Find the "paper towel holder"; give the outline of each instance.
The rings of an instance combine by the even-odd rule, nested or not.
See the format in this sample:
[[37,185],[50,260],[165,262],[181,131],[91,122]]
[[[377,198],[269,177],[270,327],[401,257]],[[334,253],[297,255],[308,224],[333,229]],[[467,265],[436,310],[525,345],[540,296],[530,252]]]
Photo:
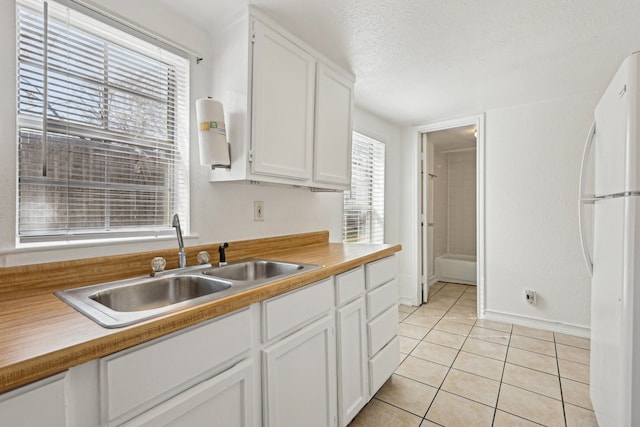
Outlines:
[[231,169],[231,160],[230,162],[231,156],[231,147],[230,143],[226,142],[227,147],[228,159],[229,159],[228,163],[224,164],[220,163],[216,164],[215,163],[211,164],[211,169],[214,170],[217,168],[227,169]]
[[196,99],[196,113],[198,125],[198,132],[200,163],[204,166],[211,166],[211,169],[222,168],[227,169],[231,169],[231,152],[230,145],[227,138],[223,107],[222,103],[211,98],[211,97]]

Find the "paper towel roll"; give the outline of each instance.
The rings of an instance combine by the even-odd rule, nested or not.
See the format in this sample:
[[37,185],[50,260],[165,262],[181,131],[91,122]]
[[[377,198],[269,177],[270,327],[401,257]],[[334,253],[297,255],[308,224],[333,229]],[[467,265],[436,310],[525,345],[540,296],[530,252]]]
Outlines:
[[198,134],[200,158],[201,165],[210,165],[213,167],[230,167],[229,147],[226,136],[223,107],[221,102],[208,98],[196,99],[196,113],[198,125]]

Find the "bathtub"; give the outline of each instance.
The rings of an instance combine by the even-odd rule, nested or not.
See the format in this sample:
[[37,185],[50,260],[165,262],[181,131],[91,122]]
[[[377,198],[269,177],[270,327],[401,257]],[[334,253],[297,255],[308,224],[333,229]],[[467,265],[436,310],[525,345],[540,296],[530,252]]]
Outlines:
[[465,284],[476,285],[477,270],[476,267],[476,256],[469,255],[449,254],[436,257],[435,264],[436,275],[440,281]]

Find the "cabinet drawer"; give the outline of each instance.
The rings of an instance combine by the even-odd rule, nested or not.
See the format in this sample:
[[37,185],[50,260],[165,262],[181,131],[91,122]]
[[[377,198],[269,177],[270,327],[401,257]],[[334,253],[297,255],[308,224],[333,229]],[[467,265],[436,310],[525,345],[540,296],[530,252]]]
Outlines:
[[367,289],[373,289],[393,279],[397,276],[397,257],[393,255],[381,260],[370,263],[366,265],[366,285]]
[[373,319],[385,310],[392,306],[396,306],[398,299],[398,291],[397,280],[393,280],[369,292],[367,296],[367,319]]
[[284,333],[297,330],[302,326],[307,323],[327,312],[333,307],[333,295],[332,278],[330,278],[275,298],[268,300],[263,303],[263,311],[264,327],[263,325],[264,340],[268,341]]
[[145,408],[153,404],[153,400],[174,391],[178,392],[185,388],[185,383],[225,362],[230,361],[250,349],[251,343],[251,317],[249,308],[236,313],[213,321],[185,332],[176,334],[138,349],[119,353],[100,360],[101,403],[103,420],[113,420],[139,407]]
[[50,426],[54,427],[67,425],[69,403],[67,378],[67,372],[39,381],[9,392],[0,395],[0,426]]
[[181,426],[198,426],[213,425],[246,427],[255,425],[253,394],[254,388],[253,363],[249,360],[245,360],[232,368],[218,375],[195,386],[124,424],[127,427],[149,427],[170,425]]
[[373,320],[369,322],[368,326],[369,350],[369,357],[373,356],[393,338],[398,332],[398,313],[395,306],[384,312]]
[[360,267],[337,276],[336,277],[336,302],[338,306],[340,306],[353,300],[360,296],[364,292],[365,286],[365,280],[364,267]]
[[373,396],[398,367],[400,354],[399,349],[399,338],[395,337],[392,341],[387,344],[376,356],[370,359],[369,364],[370,388],[370,396]]

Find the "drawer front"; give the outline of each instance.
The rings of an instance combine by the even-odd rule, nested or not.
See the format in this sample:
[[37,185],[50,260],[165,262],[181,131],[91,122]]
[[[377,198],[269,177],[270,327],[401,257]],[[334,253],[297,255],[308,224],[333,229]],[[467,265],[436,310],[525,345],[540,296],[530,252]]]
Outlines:
[[124,424],[127,427],[186,426],[205,426],[210,425],[248,427],[256,425],[258,420],[254,420],[254,406],[253,397],[254,387],[253,363],[249,360],[245,360],[232,368],[218,375],[195,386]]
[[69,406],[69,388],[67,372],[47,378],[0,395],[0,426],[46,426],[55,427],[67,425]]
[[317,283],[268,300],[263,303],[263,318],[264,322],[263,331],[264,340],[268,341],[280,335],[297,330],[302,326],[329,311],[333,306],[333,279],[330,278]]
[[336,277],[336,302],[338,306],[340,306],[354,300],[363,294],[365,287],[365,280],[364,267],[360,267],[337,276]]
[[367,289],[373,289],[393,279],[397,276],[397,272],[398,268],[396,255],[392,255],[381,260],[370,263],[366,265],[366,285]]
[[399,338],[395,337],[392,341],[387,344],[375,357],[371,358],[369,362],[370,396],[373,396],[395,371],[399,364],[400,355],[399,348]]
[[237,313],[218,319],[199,327],[169,337],[132,351],[126,351],[100,360],[101,403],[103,420],[113,420],[139,407],[143,409],[152,404],[153,400],[168,393],[218,365],[231,360],[249,350],[251,345],[251,317],[249,308]]
[[369,292],[367,296],[367,319],[369,320],[374,318],[387,309],[393,306],[396,306],[398,301],[398,288],[397,281],[395,279]]
[[398,334],[398,313],[395,305],[368,323],[369,358],[373,356],[393,338]]

